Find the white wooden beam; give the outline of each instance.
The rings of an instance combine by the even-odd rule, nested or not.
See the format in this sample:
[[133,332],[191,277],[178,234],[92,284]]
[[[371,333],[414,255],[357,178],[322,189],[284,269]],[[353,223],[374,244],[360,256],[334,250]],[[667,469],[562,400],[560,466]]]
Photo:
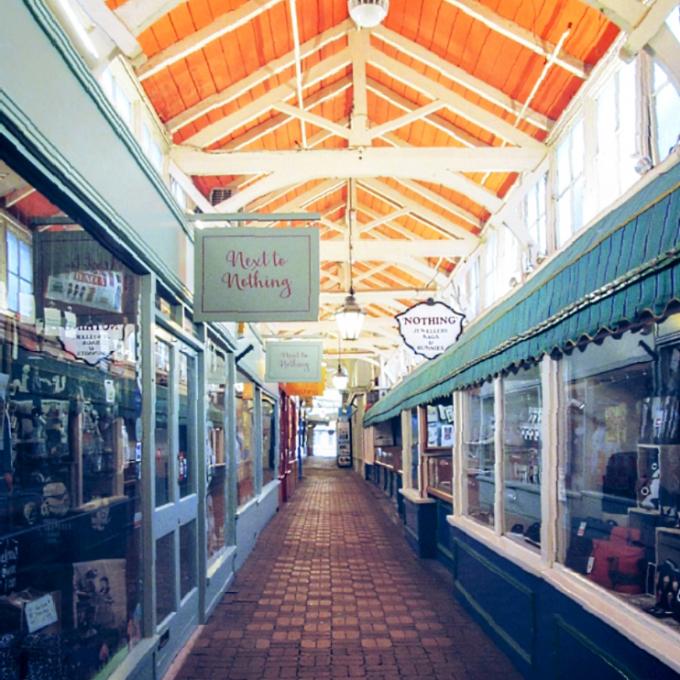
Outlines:
[[[435,128],[443,132],[461,145],[473,148],[476,147],[485,146],[482,142],[468,133],[468,132],[451,123],[441,116],[435,114],[423,119],[422,122]],[[407,112],[413,111],[418,107],[409,100],[398,94],[371,78],[367,79],[367,89],[374,94],[400,109]]]
[[379,198],[395,205],[409,208],[413,214],[419,216],[443,233],[455,238],[465,241],[471,250],[478,244],[478,238],[474,234],[421,204],[404,196],[398,191],[380,180],[372,179],[362,179],[360,185]]
[[[476,0],[444,0],[449,4],[496,32],[547,59],[555,47],[552,43],[542,40],[523,27],[501,16],[487,6]],[[573,57],[565,55],[557,58],[554,64],[580,78],[585,79],[589,72],[589,68],[581,61]]]
[[[403,259],[408,261],[412,257],[441,257],[452,258],[466,256],[469,252],[469,248],[464,242],[451,239],[443,240],[425,240],[391,239],[382,238],[378,239],[358,239],[353,242],[353,260],[362,261],[391,261],[397,263]],[[320,256],[323,261],[343,262],[347,260],[347,246],[344,239],[336,240],[329,240],[325,239],[320,241]]]
[[142,55],[142,49],[135,37],[119,16],[111,10],[100,0],[77,0],[79,5],[91,21],[107,34],[110,39],[116,46],[128,59],[133,60]]
[[[388,302],[392,302],[396,300],[404,300],[422,297],[424,298],[435,291],[428,291],[418,288],[393,288],[389,289],[365,289],[355,291],[358,304],[364,304]],[[320,302],[324,304],[330,304],[339,305],[343,303],[347,293],[346,291],[340,291],[326,292],[322,291],[320,294]]]
[[[435,70],[450,80],[459,84],[495,105],[511,113],[516,114],[522,109],[522,102],[517,101],[500,90],[477,78],[461,68],[456,66],[419,44],[381,25],[372,30],[372,34],[405,55]],[[529,108],[525,114],[525,119],[539,129],[549,131],[554,123],[548,117]]]
[[137,36],[158,20],[167,14],[178,5],[187,0],[128,0],[114,11],[127,26],[133,35]]
[[[306,191],[281,205],[277,207],[277,211],[282,212],[290,211],[294,208],[304,208],[315,202],[336,191],[345,183],[341,180],[333,179],[329,179],[317,184]],[[249,206],[254,211],[264,211],[266,207],[286,193],[291,190],[290,186],[286,191],[281,194],[271,196],[267,196]],[[220,211],[225,211],[224,202],[215,207]]]
[[440,100],[455,113],[471,121],[512,145],[540,148],[544,148],[543,144],[526,133],[519,130],[503,119],[484,108],[475,104],[440,84],[427,78],[412,68],[375,48],[370,48],[369,59],[371,64],[390,76],[431,98]]
[[439,101],[434,101],[417,108],[403,115],[372,128],[368,131],[371,139],[378,138],[392,131],[408,125],[417,120],[421,120],[443,108],[444,104]]
[[331,149],[284,151],[207,152],[184,145],[176,145],[171,150],[171,156],[187,174],[201,176],[231,174],[235,175],[268,172],[288,173],[292,178],[301,177],[309,179],[322,176],[353,177],[405,177],[449,185],[448,175],[452,172],[481,172],[485,171],[508,172],[518,172],[533,169],[543,158],[543,150],[534,148],[529,149],[512,147],[487,147],[475,149],[446,147],[378,147],[363,149]]
[[270,9],[283,0],[248,0],[237,8],[222,15],[201,29],[172,44],[147,60],[137,71],[138,78],[141,82],[158,73],[162,70],[200,50],[212,42],[221,38],[253,20],[256,17]]
[[282,102],[274,104],[273,108],[291,117],[296,118],[301,121],[307,122],[320,128],[325,129],[342,138],[348,139],[350,135],[349,129],[321,116],[288,104]]
[[[175,132],[181,128],[208,113],[238,98],[255,87],[293,66],[295,62],[295,53],[292,51],[271,62],[221,91],[209,96],[168,121],[167,126],[171,132]],[[329,44],[343,37],[352,25],[351,20],[347,20],[300,45],[300,54],[302,59],[307,58]]]
[[[187,143],[199,147],[209,146],[273,108],[276,104],[284,102],[295,95],[295,78],[285,83],[276,87],[232,113],[208,125],[187,139]],[[345,49],[318,63],[306,72],[304,87],[309,87],[329,77],[334,73],[343,68],[349,63],[349,50]]]
[[366,85],[366,63],[370,42],[370,33],[366,30],[353,29],[349,34],[349,46],[352,58],[353,98],[353,105],[350,120],[351,133],[350,146],[369,146],[371,139],[368,135],[368,109]]
[[655,57],[680,92],[680,45],[665,23],[670,12],[678,8],[677,0],[656,0],[645,5],[637,0],[583,0],[588,4],[602,12],[611,21],[628,34],[626,41],[620,52],[621,58],[628,62],[636,57],[640,50],[644,49]]
[[369,232],[379,226],[409,214],[409,210],[405,208],[403,208],[393,211],[388,214],[376,217],[367,223],[358,224],[357,234],[361,234]]

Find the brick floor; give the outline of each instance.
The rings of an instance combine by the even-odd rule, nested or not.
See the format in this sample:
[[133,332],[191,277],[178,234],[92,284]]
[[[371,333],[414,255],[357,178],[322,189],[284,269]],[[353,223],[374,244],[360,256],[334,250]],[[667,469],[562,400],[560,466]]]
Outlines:
[[380,505],[373,489],[350,471],[338,469],[326,462],[306,466],[304,483],[298,487],[292,502],[283,507],[259,538],[256,547],[204,629],[177,675],[178,680],[236,680],[294,678],[316,680],[355,679],[378,680],[419,679],[446,680],[510,680],[520,677],[510,663],[452,597],[450,579],[430,562],[417,559],[405,542],[402,529],[394,524]]

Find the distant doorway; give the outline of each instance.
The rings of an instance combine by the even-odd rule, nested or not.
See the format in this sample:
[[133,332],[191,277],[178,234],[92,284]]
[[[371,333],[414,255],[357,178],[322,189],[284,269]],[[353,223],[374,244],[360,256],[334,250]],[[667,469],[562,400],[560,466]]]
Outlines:
[[313,444],[311,454],[317,457],[336,457],[336,452],[337,444],[335,427],[327,425],[316,425],[313,431]]

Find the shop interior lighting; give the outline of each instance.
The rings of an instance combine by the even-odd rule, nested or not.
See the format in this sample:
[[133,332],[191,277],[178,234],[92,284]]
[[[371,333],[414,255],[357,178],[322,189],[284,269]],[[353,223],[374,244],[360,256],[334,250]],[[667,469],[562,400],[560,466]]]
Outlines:
[[385,18],[389,9],[389,0],[348,0],[348,9],[351,17],[358,27],[363,28],[372,28],[380,24]]

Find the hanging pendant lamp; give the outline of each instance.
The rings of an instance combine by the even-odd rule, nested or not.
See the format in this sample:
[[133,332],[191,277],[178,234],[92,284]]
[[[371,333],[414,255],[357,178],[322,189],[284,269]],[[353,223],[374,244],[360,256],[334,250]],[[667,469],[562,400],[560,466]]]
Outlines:
[[341,392],[346,391],[349,383],[349,375],[347,369],[342,366],[341,361],[342,356],[341,351],[341,337],[339,334],[338,339],[338,364],[336,373],[332,376],[332,381],[334,388]]
[[345,299],[341,308],[335,312],[335,317],[341,340],[355,341],[360,335],[364,320],[365,313],[356,301],[354,294],[352,275],[352,226],[354,219],[354,213],[352,205],[352,180],[350,179],[348,195],[349,208],[348,213],[349,245],[349,251],[348,255],[350,286],[349,293]]
[[348,7],[350,15],[359,28],[372,28],[380,24],[385,18],[389,9],[389,0],[348,0]]

